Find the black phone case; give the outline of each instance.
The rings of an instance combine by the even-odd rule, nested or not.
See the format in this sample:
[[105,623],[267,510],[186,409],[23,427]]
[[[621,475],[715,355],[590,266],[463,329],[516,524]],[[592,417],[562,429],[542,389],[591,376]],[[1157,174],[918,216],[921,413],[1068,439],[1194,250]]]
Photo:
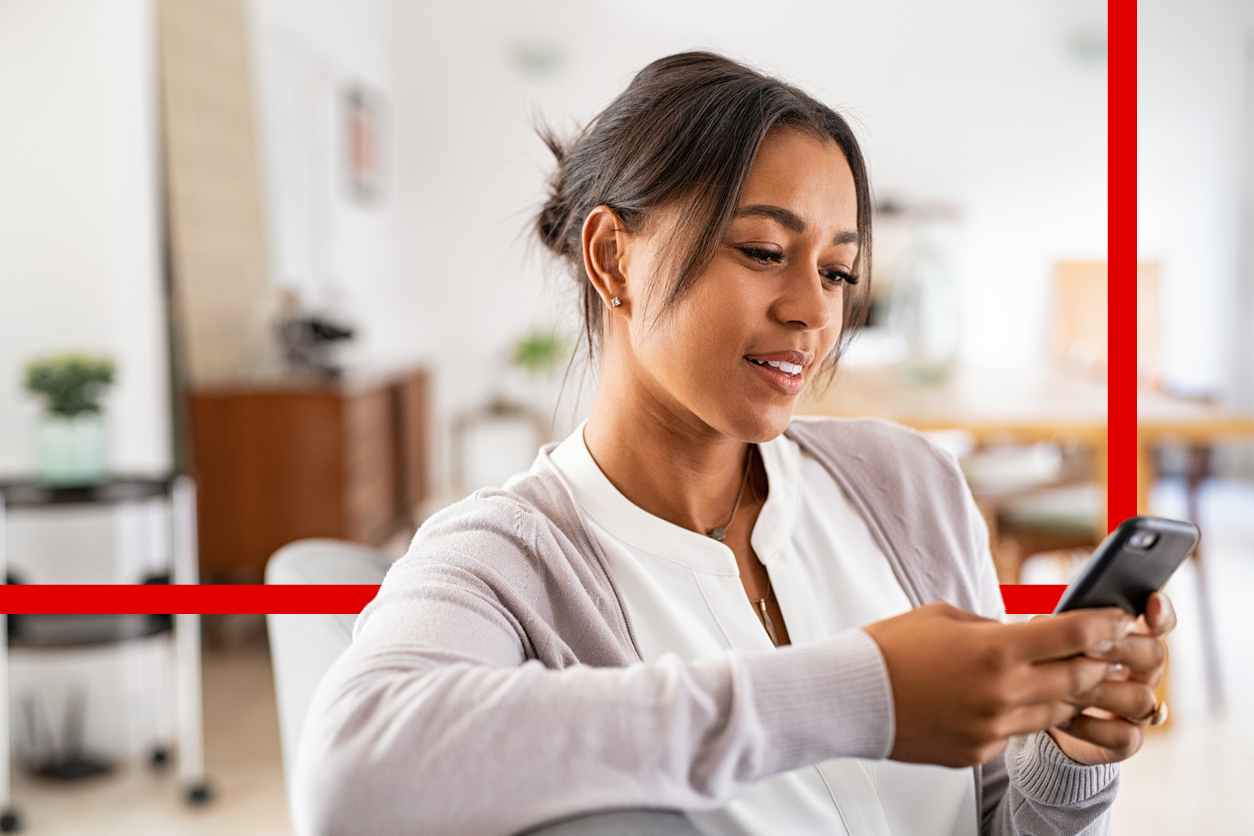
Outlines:
[[[1170,577],[1197,545],[1199,534],[1197,527],[1187,522],[1151,517],[1134,517],[1124,521],[1101,543],[1090,560],[1066,589],[1054,613],[1077,609],[1117,606],[1134,616],[1143,614],[1150,594],[1161,589]],[[1149,532],[1159,535],[1150,547],[1132,547],[1129,542],[1137,533]]]

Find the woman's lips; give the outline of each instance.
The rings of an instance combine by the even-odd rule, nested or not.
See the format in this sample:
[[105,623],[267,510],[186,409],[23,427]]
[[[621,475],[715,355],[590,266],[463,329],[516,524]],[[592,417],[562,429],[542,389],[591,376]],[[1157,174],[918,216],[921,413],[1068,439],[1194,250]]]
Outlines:
[[750,355],[745,355],[746,359],[759,364],[782,363],[799,366],[803,369],[809,367],[814,360],[814,354],[802,351],[790,349],[764,353],[757,353]]
[[782,394],[789,396],[799,395],[804,386],[805,378],[803,373],[789,374],[779,369],[767,365],[756,363],[746,357],[744,362],[770,386]]

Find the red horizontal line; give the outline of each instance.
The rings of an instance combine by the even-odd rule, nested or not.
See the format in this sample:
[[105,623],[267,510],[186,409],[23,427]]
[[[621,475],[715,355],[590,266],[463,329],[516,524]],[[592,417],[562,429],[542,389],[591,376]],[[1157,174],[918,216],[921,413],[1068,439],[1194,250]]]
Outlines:
[[379,585],[251,585],[229,584],[179,585],[33,585],[0,585],[0,612],[11,614],[156,614],[160,613],[231,614],[358,614],[377,594]]
[[[0,612],[11,614],[137,614],[160,613],[234,614],[357,614],[377,595],[379,587],[375,585],[207,585],[0,585]],[[1007,612],[1013,614],[1047,613],[1052,611],[1065,588],[1060,585],[1002,585],[1001,590]]]
[[1001,594],[1008,614],[1031,614],[1052,613],[1066,588],[1065,585],[1022,584],[1018,585],[1001,585]]

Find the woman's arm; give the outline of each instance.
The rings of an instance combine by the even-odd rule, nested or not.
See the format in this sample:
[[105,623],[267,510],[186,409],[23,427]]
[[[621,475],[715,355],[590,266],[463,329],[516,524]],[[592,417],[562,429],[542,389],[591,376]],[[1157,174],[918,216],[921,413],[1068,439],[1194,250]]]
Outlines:
[[457,573],[441,567],[439,581],[388,589],[360,626],[355,642],[322,682],[309,713],[292,788],[295,829],[300,834],[442,833],[511,834],[542,822],[593,810],[636,807],[706,809],[726,803],[740,787],[771,774],[839,756],[884,757],[892,739],[892,707],[884,665],[874,641],[856,629],[819,645],[753,654],[734,653],[690,664],[670,656],[656,663],[608,669],[577,665],[555,670],[527,657],[515,617],[482,591],[476,577],[457,582]]
[[[1120,772],[1118,765],[1086,766],[1075,763],[1062,752],[1045,731],[1011,738],[1005,752],[981,766],[982,792],[981,833],[990,836],[1095,834],[1108,833],[1111,828],[1111,809],[1119,788]],[[989,547],[988,529],[973,499],[968,496],[967,504],[969,525],[987,557],[979,574],[981,615],[999,619],[1004,617],[1004,606]]]
[[[1091,611],[1003,626],[1004,610],[990,552],[988,531],[954,456],[919,434],[881,420],[827,420],[795,421],[789,430],[839,481],[879,539],[917,609],[865,628],[882,647],[893,688],[897,731],[892,758],[958,766],[981,764],[981,831],[986,834],[1084,832],[1086,826],[1107,827],[1110,797],[1097,791],[1117,788],[1117,767],[1083,767],[1064,759],[1052,741],[1039,741],[1040,731],[1071,720],[1089,690],[1110,676],[1108,663],[1116,661],[1131,621],[1117,611]],[[970,613],[939,605],[933,601],[948,601]],[[1103,618],[1119,631],[1103,634]],[[1101,650],[1108,639],[1114,652]]]

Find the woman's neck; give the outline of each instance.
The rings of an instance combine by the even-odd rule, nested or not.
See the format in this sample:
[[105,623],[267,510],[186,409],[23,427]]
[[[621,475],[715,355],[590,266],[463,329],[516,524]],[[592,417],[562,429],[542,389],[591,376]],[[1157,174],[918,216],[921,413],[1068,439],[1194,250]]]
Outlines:
[[597,464],[614,486],[635,505],[656,516],[687,529],[704,533],[718,526],[726,526],[744,481],[749,444],[717,431],[690,412],[654,396],[642,382],[604,369],[584,432],[584,441]]

